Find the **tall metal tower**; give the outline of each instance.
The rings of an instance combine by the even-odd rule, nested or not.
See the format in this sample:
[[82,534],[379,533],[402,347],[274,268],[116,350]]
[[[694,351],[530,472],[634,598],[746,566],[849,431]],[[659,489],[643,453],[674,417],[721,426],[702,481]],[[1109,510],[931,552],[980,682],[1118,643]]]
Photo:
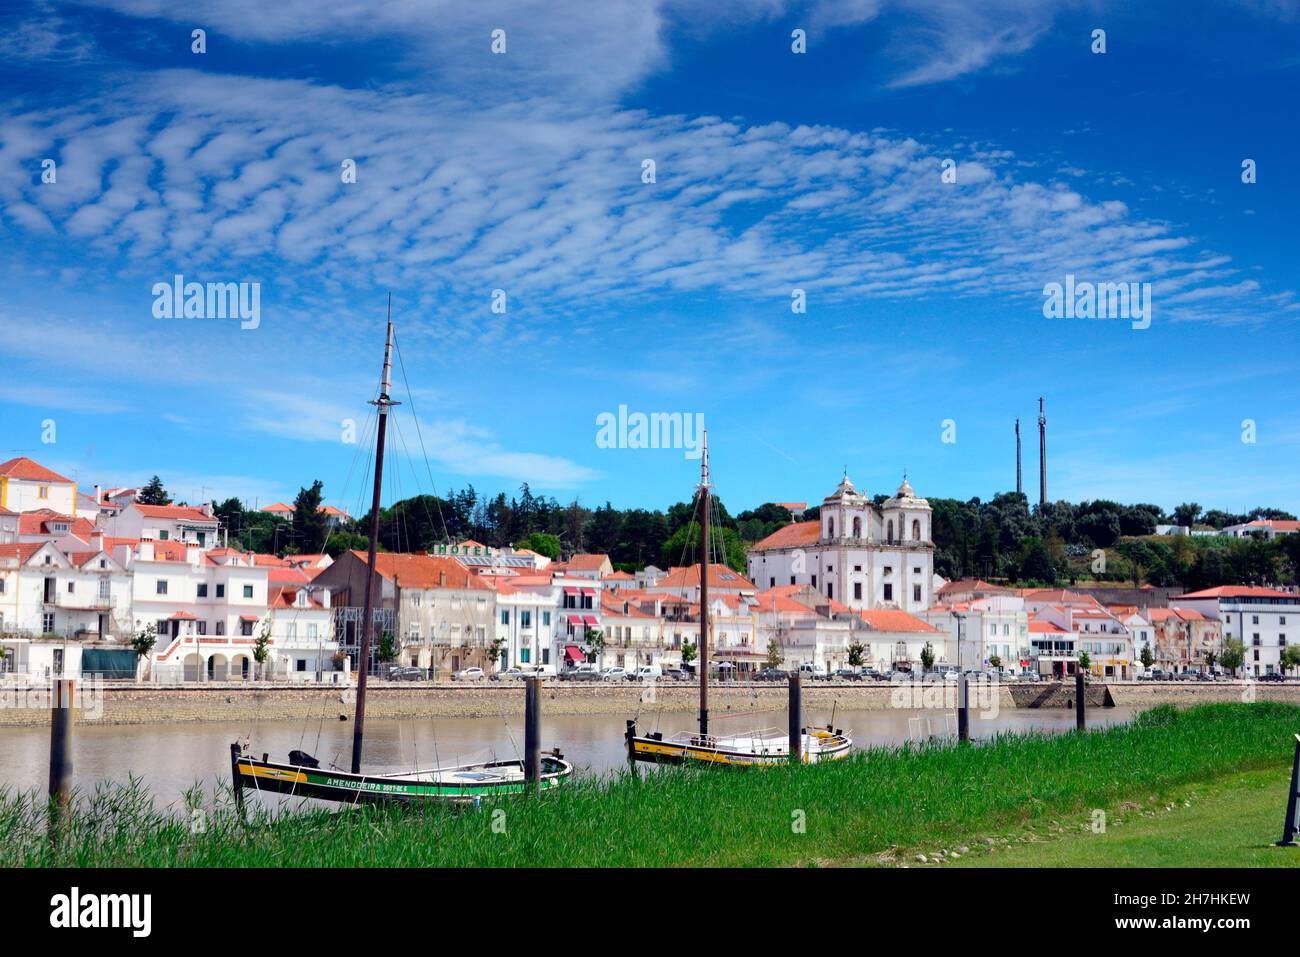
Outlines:
[[1047,502],[1046,467],[1046,447],[1045,434],[1046,420],[1044,410],[1044,398],[1040,397],[1039,402],[1040,408],[1038,420],[1040,437],[1040,506],[1045,506]]
[[1016,491],[1018,495],[1023,494],[1022,481],[1022,453],[1020,427],[1019,417],[1015,421],[1016,453]]

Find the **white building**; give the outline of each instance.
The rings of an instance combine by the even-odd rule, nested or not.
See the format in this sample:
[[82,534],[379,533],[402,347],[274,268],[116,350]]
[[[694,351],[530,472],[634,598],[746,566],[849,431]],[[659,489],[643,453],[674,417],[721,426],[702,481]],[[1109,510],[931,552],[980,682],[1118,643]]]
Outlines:
[[1300,643],[1300,594],[1257,586],[1221,586],[1170,598],[1171,607],[1191,609],[1222,623],[1223,641],[1238,640],[1244,645],[1244,660],[1242,670],[1251,675],[1273,674],[1281,671],[1280,659],[1282,649],[1289,643]]
[[945,633],[947,643],[954,649],[954,664],[960,628],[961,647],[959,667],[963,670],[992,668],[995,659],[1003,672],[1015,674],[1032,670],[1028,625],[1030,617],[1022,597],[1008,593],[949,604],[937,605],[917,616]]
[[0,464],[0,507],[15,512],[22,512],[46,509],[65,515],[75,516],[77,509],[76,483],[25,457],[17,457]]
[[218,520],[214,517],[211,506],[206,504],[198,507],[184,506],[154,506],[130,501],[115,514],[104,521],[110,536],[147,541],[178,542],[195,545],[201,549],[217,548]]
[[333,632],[334,619],[329,588],[307,585],[273,585],[268,588],[268,602],[271,625],[271,656],[268,661],[273,677],[283,677],[293,681],[331,681],[343,671],[335,666],[335,656],[339,648]]
[[1228,526],[1222,529],[1220,534],[1238,538],[1257,537],[1270,540],[1300,531],[1300,521],[1288,520],[1265,520],[1261,519],[1238,525]]
[[0,634],[34,638],[55,636],[78,640],[102,640],[127,636],[130,631],[130,576],[123,565],[101,547],[83,546],[83,551],[64,553],[50,541],[0,545]]
[[919,613],[931,605],[934,579],[930,505],[904,480],[894,496],[876,508],[864,491],[860,494],[846,475],[832,495],[823,500],[819,521],[796,523],[786,526],[750,548],[747,566],[749,578],[761,588],[806,583],[828,598],[839,601],[855,610],[883,608]]
[[495,590],[495,634],[500,652],[498,663],[500,668],[520,667],[527,668],[539,665],[557,665],[562,653],[557,647],[561,626],[560,602],[562,589],[555,584],[549,574],[535,574],[526,568],[523,573],[480,574]]

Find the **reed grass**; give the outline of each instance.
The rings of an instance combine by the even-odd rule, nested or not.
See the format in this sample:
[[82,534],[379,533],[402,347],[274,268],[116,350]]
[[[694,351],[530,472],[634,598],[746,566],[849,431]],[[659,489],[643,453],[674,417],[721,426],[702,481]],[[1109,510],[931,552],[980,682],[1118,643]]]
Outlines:
[[205,796],[197,787],[186,795],[184,808],[158,808],[138,780],[77,795],[63,839],[52,844],[47,837],[47,807],[43,795],[0,792],[0,866],[283,867],[785,866],[860,860],[882,852],[1006,832],[1029,822],[1148,797],[1188,783],[1211,781],[1228,774],[1289,764],[1300,723],[1300,706],[1271,703],[1210,704],[1179,711],[1167,705],[1142,713],[1131,722],[1082,733],[1014,733],[972,746],[922,745],[873,749],[834,764],[742,770],[669,768],[602,776],[582,776],[540,798],[503,799],[476,807],[356,807],[339,811],[285,808],[279,812],[250,806],[246,821],[236,813],[229,789]]

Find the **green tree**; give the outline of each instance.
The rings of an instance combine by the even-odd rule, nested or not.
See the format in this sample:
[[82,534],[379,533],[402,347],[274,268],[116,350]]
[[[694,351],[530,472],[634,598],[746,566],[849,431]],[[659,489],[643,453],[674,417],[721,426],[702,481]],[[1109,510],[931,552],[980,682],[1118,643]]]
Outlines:
[[560,553],[560,539],[558,535],[542,532],[532,532],[527,538],[517,543],[515,548],[528,549],[553,560],[558,560]]
[[1201,506],[1196,503],[1182,503],[1175,508],[1172,514],[1173,523],[1177,525],[1190,527],[1194,525],[1201,514]]
[[1149,641],[1144,643],[1140,653],[1140,660],[1144,667],[1149,669],[1154,664],[1154,655]]
[[848,661],[850,666],[855,667],[860,667],[864,664],[866,647],[861,641],[854,640],[849,643],[848,650]]
[[935,654],[933,646],[931,642],[927,641],[920,654],[923,671],[928,672],[933,669],[935,658]]
[[688,664],[694,661],[697,656],[697,650],[695,645],[689,641],[683,641],[681,652],[681,658],[684,664]]
[[1280,662],[1284,672],[1300,667],[1300,645],[1292,643],[1286,645],[1281,654]]
[[164,506],[172,503],[172,499],[165,489],[159,476],[155,474],[140,492],[137,500],[141,504],[159,506]]
[[398,651],[395,636],[393,632],[389,630],[384,630],[381,635],[376,652],[377,659],[382,662],[390,662],[396,659]]
[[1223,651],[1219,657],[1219,661],[1223,668],[1235,675],[1244,662],[1245,652],[1243,644],[1239,639],[1225,639]]
[[137,656],[137,660],[146,659],[150,656],[156,644],[156,627],[154,623],[150,623],[139,630],[132,636],[131,645]]
[[1002,660],[1000,656],[995,654],[989,657],[989,663],[990,667],[996,670],[1000,670],[1002,666]]
[[766,663],[769,668],[778,668],[782,660],[781,649],[774,636],[769,640]]
[[271,640],[271,622],[269,618],[264,621],[261,629],[254,643],[253,650],[253,656],[260,672],[264,673],[264,667],[269,657],[269,647]]
[[594,663],[605,649],[605,639],[603,633],[596,629],[592,628],[587,628],[584,635],[584,641],[588,645],[587,656],[588,662]]
[[299,551],[306,554],[318,554],[324,549],[329,530],[329,522],[327,516],[321,511],[323,482],[316,480],[308,488],[301,488],[295,500],[292,522],[292,541]]
[[1082,671],[1087,672],[1091,666],[1090,654],[1086,651],[1080,651],[1078,655],[1078,666]]

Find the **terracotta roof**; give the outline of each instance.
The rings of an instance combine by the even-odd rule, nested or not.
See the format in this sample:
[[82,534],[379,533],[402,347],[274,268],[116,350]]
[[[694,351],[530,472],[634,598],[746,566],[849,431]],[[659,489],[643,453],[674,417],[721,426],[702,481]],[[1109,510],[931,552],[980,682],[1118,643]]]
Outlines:
[[52,522],[63,522],[69,524],[69,531],[75,535],[84,539],[98,530],[94,524],[85,518],[75,518],[46,508],[19,513],[19,533],[24,535],[53,534],[46,529],[45,525]]
[[[268,606],[279,608],[294,608],[303,607],[296,604],[297,593],[302,589],[296,587],[281,585],[268,588]],[[308,605],[313,608],[324,609],[322,601],[308,594]]]
[[939,630],[926,622],[902,610],[890,609],[869,609],[856,612],[858,616],[873,630],[885,632],[905,632],[938,633]]
[[604,580],[616,580],[620,581],[627,580],[635,580],[632,574],[620,570],[608,575],[604,576]]
[[1232,586],[1220,586],[1178,596],[1170,600],[1187,599],[1214,598],[1247,598],[1251,597],[1300,599],[1300,593],[1290,593],[1266,587],[1256,586],[1230,585]]
[[46,544],[41,541],[36,543],[24,543],[0,545],[0,557],[16,557],[20,563],[26,562],[32,555]]
[[1154,623],[1172,618],[1176,618],[1185,621],[1208,620],[1200,612],[1190,609],[1166,608],[1153,608],[1148,611],[1150,622]]
[[53,471],[26,457],[17,457],[0,464],[0,475],[17,479],[72,484],[71,480]]
[[820,521],[797,522],[785,526],[751,546],[750,551],[800,547],[814,544],[818,541],[820,534]]
[[131,503],[143,515],[150,518],[159,518],[194,521],[216,524],[218,520],[213,516],[208,515],[199,508],[190,506],[160,506],[137,503]]
[[1028,623],[1028,630],[1033,633],[1053,633],[1065,635],[1071,632],[1048,621],[1037,619],[1030,619]]
[[[376,569],[379,574],[405,588],[424,589],[441,587],[461,589],[491,589],[488,584],[455,559],[438,556],[407,553],[385,553],[376,554]],[[356,549],[351,551],[363,564],[367,561],[367,554]]]
[[1012,589],[1002,586],[997,586],[979,579],[963,579],[948,582],[939,588],[936,594],[941,596],[956,593],[983,591],[1005,594],[1011,593]]
[[[756,592],[758,587],[740,574],[725,566],[710,563],[708,584],[710,589],[727,589]],[[695,588],[699,586],[701,565],[697,563],[691,566],[670,568],[667,574],[652,586],[657,589],[672,589]]]
[[565,564],[570,570],[587,571],[595,571],[600,569],[609,559],[607,554],[601,553],[580,553],[572,556]]
[[294,512],[294,506],[281,502],[277,502],[261,508],[260,511],[265,512]]

